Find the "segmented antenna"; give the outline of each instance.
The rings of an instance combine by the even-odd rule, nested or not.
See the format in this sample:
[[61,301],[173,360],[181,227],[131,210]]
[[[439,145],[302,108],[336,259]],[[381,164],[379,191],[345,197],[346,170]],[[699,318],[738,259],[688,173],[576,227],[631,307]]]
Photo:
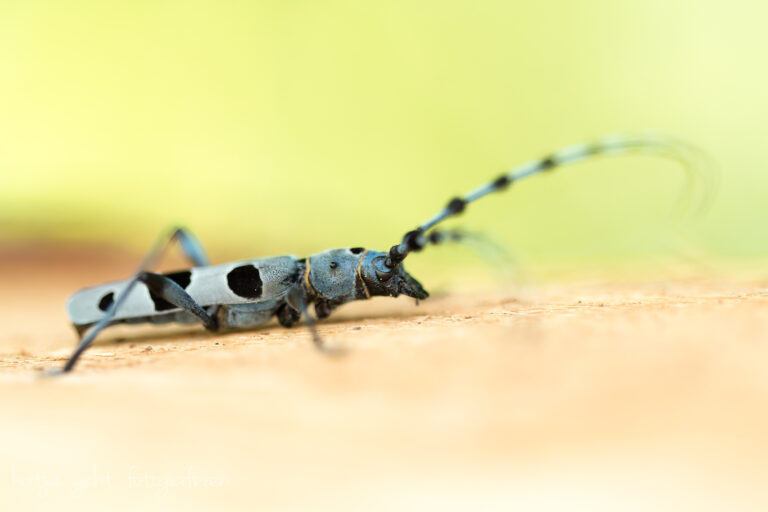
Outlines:
[[690,177],[692,154],[702,155],[696,148],[684,142],[656,134],[648,134],[630,135],[614,134],[603,137],[592,143],[581,143],[562,148],[543,158],[529,162],[514,168],[470,192],[463,197],[453,197],[440,212],[413,230],[406,233],[400,243],[391,247],[386,263],[390,269],[402,262],[410,252],[418,252],[431,242],[429,230],[449,217],[455,216],[463,212],[468,204],[494,192],[505,190],[513,183],[527,177],[562,166],[584,160],[591,157],[643,152],[676,160],[684,165]]

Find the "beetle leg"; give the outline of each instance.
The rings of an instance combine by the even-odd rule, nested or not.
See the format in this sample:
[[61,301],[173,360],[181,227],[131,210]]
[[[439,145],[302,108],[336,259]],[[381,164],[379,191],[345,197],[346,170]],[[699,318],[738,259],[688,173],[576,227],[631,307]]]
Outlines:
[[210,264],[209,259],[202,245],[196,237],[187,229],[183,227],[175,227],[165,233],[160,235],[139,267],[139,271],[153,268],[168,247],[177,241],[184,254],[194,266],[205,266]]
[[153,295],[193,314],[201,320],[206,329],[213,331],[218,330],[218,321],[204,309],[177,283],[165,275],[148,272],[142,272],[137,276],[138,280],[145,284]]
[[[177,289],[152,276],[165,277],[146,272],[156,265],[168,246],[177,240],[188,259],[196,266],[209,265],[209,260],[202,246],[193,234],[185,228],[177,227],[159,237],[140,264],[135,275],[128,283],[126,287],[107,310],[102,318],[93,325],[83,326],[76,326],[80,340],[75,350],[63,368],[50,373],[54,375],[71,371],[82,353],[89,347],[99,333],[109,325],[117,310],[125,301],[138,282],[144,282],[155,294],[172,303],[191,312],[200,318],[208,329],[216,329],[217,325],[215,320],[192,299],[181,287],[174,283]],[[151,286],[156,286],[158,291],[153,290]],[[167,293],[167,297],[161,296]]]
[[55,375],[70,372],[82,354],[92,343],[100,332],[109,325],[109,321],[113,318],[117,310],[124,302],[135,287],[137,283],[141,282],[145,284],[151,293],[160,299],[164,300],[197,316],[208,330],[214,331],[218,330],[218,322],[189,295],[185,290],[174,281],[166,276],[145,271],[141,271],[132,278],[126,287],[110,307],[100,321],[93,325],[86,336],[81,340],[63,368],[50,373],[50,375]]
[[197,238],[187,229],[183,227],[178,227],[174,229],[170,238],[170,243],[177,240],[182,250],[189,260],[196,266],[206,266],[211,263],[204,248]]
[[300,284],[292,287],[286,296],[286,304],[290,307],[302,314],[305,324],[309,330],[314,344],[317,349],[326,354],[337,355],[343,352],[343,349],[329,347],[318,333],[316,327],[316,322],[309,311],[306,293]]
[[285,303],[279,307],[276,313],[276,315],[280,324],[285,327],[291,327],[297,323],[300,319],[301,315],[300,311],[296,309]]

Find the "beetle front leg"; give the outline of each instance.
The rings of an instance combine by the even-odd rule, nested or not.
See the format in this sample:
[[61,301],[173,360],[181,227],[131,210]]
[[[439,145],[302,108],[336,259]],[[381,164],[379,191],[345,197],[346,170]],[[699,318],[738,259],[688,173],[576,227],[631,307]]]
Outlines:
[[286,305],[301,313],[303,316],[305,324],[310,331],[314,345],[319,350],[324,353],[332,355],[338,355],[343,352],[343,349],[329,347],[324,341],[317,331],[315,319],[312,316],[308,307],[308,299],[304,290],[301,285],[295,285],[290,290],[286,296]]

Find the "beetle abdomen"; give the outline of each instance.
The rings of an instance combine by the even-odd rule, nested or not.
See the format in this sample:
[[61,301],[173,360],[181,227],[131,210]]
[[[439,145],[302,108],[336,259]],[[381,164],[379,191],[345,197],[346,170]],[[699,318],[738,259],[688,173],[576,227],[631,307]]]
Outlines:
[[[297,279],[298,267],[296,259],[292,255],[271,258],[248,260],[213,266],[197,267],[182,271],[164,274],[183,288],[201,306],[240,304],[250,304],[275,301],[283,297]],[[91,324],[100,320],[130,281],[125,280],[82,289],[71,296],[67,304],[67,311],[72,322],[77,325]],[[140,281],[114,315],[115,320],[152,317],[181,311],[177,307],[152,293]]]

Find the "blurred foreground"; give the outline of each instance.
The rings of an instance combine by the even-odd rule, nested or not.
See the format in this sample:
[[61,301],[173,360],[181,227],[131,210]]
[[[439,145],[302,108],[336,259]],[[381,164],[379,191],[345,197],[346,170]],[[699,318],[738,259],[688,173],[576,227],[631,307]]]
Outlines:
[[120,510],[181,508],[202,509],[421,510],[513,509],[540,510],[761,510],[768,504],[764,489],[767,455],[768,348],[764,342],[768,326],[768,283],[751,280],[729,285],[710,281],[662,282],[642,285],[564,284],[533,287],[511,293],[452,293],[429,299],[416,308],[411,301],[378,300],[347,306],[320,328],[324,337],[350,349],[344,358],[327,358],[313,349],[306,329],[271,328],[215,336],[196,328],[116,328],[85,356],[75,374],[59,380],[36,379],[37,369],[61,365],[75,342],[62,309],[66,294],[86,283],[128,272],[135,262],[117,258],[38,258],[0,265],[5,326],[0,345],[0,454],[0,505],[3,509]]

